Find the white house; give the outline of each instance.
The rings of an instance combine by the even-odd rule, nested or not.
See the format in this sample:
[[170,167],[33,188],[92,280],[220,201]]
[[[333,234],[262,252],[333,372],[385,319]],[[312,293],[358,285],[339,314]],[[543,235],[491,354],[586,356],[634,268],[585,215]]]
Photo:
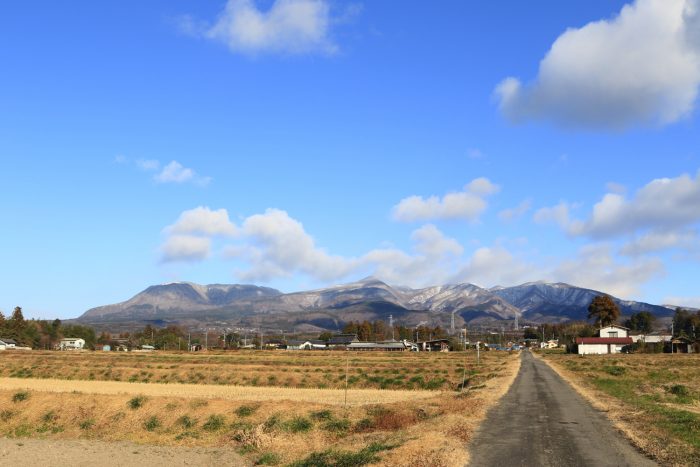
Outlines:
[[580,338],[576,338],[576,343],[578,347],[578,354],[584,355],[591,354],[613,354],[622,352],[622,348],[633,343],[633,339],[627,336],[629,329],[618,325],[610,325],[599,330],[599,337]]
[[60,340],[59,347],[60,350],[82,350],[85,345],[85,340],[81,338],[65,338]]
[[12,339],[6,338],[0,338],[0,350],[4,350],[17,348],[16,347],[16,343],[17,342]]

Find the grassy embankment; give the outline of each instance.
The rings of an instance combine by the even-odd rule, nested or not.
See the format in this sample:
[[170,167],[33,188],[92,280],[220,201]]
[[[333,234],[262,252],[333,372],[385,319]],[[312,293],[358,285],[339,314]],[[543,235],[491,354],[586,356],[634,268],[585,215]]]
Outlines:
[[[476,366],[473,354],[408,354],[324,352],[249,352],[199,355],[185,354],[126,354],[36,352],[2,354],[0,361],[0,376],[12,378],[12,388],[0,388],[0,434],[5,436],[62,439],[128,440],[148,444],[196,446],[235,446],[250,462],[268,465],[320,466],[325,465],[463,465],[468,457],[465,446],[485,412],[509,386],[519,365],[518,357],[500,352],[482,354],[482,365]],[[350,361],[348,407],[344,403],[345,366]],[[99,381],[132,381],[136,384],[117,385],[115,392],[101,390],[110,385]],[[80,392],[54,392],[73,381]],[[465,391],[458,393],[466,365]],[[20,389],[23,382],[31,389]],[[248,387],[226,387],[235,384]]]
[[645,452],[666,465],[700,465],[700,355],[645,354],[589,356],[543,354],[544,360],[548,362],[578,390],[598,408],[605,411],[618,428]]

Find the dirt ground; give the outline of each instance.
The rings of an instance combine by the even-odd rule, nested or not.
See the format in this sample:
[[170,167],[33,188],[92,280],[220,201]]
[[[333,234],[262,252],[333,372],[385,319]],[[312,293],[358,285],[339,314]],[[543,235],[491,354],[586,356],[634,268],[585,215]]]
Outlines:
[[245,461],[231,448],[195,448],[148,446],[125,442],[105,442],[93,440],[60,440],[12,439],[0,438],[0,465],[46,465],[50,466],[61,465],[70,465],[74,467],[85,467],[97,465],[108,467],[143,465],[237,467],[251,465]]

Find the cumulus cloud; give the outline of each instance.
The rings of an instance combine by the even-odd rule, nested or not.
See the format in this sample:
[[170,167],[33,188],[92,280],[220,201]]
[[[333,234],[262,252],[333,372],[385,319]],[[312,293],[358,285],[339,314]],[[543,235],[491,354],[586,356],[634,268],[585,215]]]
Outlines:
[[161,261],[166,262],[183,261],[187,262],[204,260],[210,256],[211,244],[211,238],[188,235],[170,235],[161,247]]
[[513,285],[543,278],[534,276],[536,268],[515,256],[503,246],[497,245],[490,247],[481,247],[475,250],[472,255],[454,277],[453,282],[469,282],[484,287],[499,285]]
[[589,218],[584,221],[572,221],[569,226],[569,234],[603,238],[624,234],[631,234],[641,230],[667,231],[688,226],[700,221],[700,172],[694,178],[686,174],[673,178],[664,178],[653,180],[639,190],[629,199],[619,193],[608,193],[595,205]]
[[246,254],[251,268],[241,276],[248,280],[267,280],[273,277],[289,276],[295,273],[304,273],[321,280],[332,280],[345,276],[352,270],[354,261],[343,257],[330,255],[316,245],[315,241],[305,230],[300,222],[292,218],[284,211],[277,209],[268,209],[262,214],[257,214],[249,217],[243,222],[242,231],[251,245]]
[[580,28],[571,28],[558,37],[540,64],[537,78],[531,83],[524,85],[514,77],[505,78],[495,89],[502,112],[515,122],[531,119],[543,119],[569,126],[619,129],[638,124],[668,124],[687,116],[693,109],[700,81],[700,13],[697,0],[638,0],[623,7],[618,16],[611,19],[592,22]]
[[500,211],[498,215],[501,220],[506,221],[512,221],[517,219],[521,217],[531,209],[532,205],[532,199],[526,199],[519,204],[515,207],[506,209]]
[[245,54],[274,53],[299,54],[314,53],[333,54],[339,49],[331,37],[331,26],[333,22],[328,1],[324,0],[275,0],[267,11],[262,11],[253,0],[228,0],[223,11],[213,25],[203,27],[191,18],[187,17],[182,23],[182,29],[189,34],[199,35],[225,44],[231,51]]
[[596,290],[603,291],[622,298],[631,298],[639,292],[640,286],[654,278],[661,276],[665,271],[663,263],[658,258],[637,258],[625,262],[617,260],[613,254],[609,245],[601,244],[594,244],[583,247],[575,258],[564,260],[553,269],[549,275],[552,279]]
[[465,186],[464,191],[449,193],[442,197],[432,196],[425,198],[415,195],[402,199],[393,209],[393,218],[398,221],[405,222],[426,221],[444,219],[463,219],[475,222],[487,207],[486,197],[499,191],[500,187],[484,177],[475,179]]
[[623,255],[632,256],[637,256],[670,249],[697,250],[700,248],[700,238],[696,230],[688,230],[684,231],[654,231],[648,232],[633,239],[624,245],[619,252]]
[[228,213],[226,209],[211,210],[211,208],[201,206],[196,208],[182,212],[177,221],[172,225],[166,228],[166,232],[173,234],[196,234],[212,236],[232,236],[237,234],[238,230],[234,223],[230,221]]
[[564,229],[568,228],[570,224],[570,211],[572,207],[569,203],[562,201],[560,203],[554,206],[541,208],[536,211],[533,217],[534,221],[541,224],[550,223],[554,223]]
[[391,247],[373,249],[357,257],[335,255],[322,248],[300,222],[283,210],[269,209],[262,213],[248,216],[238,228],[231,222],[225,209],[212,210],[206,206],[182,212],[177,221],[163,230],[166,238],[161,248],[162,261],[200,261],[210,258],[214,241],[218,242],[221,258],[233,260],[238,264],[236,274],[240,280],[266,282],[276,278],[303,275],[315,280],[328,283],[363,275],[372,274],[391,283],[415,287],[458,282],[471,282],[481,286],[510,285],[536,280],[561,281],[610,293],[623,297],[630,297],[639,292],[640,286],[665,272],[660,260],[634,256],[620,259],[614,255],[611,246],[604,244],[589,245],[581,249],[576,256],[562,260],[529,260],[499,243],[489,246],[482,246],[467,254],[459,241],[446,235],[432,224],[422,225],[410,234],[411,246],[406,249]]
[[176,161],[171,161],[169,164],[165,165],[161,171],[154,176],[154,180],[159,183],[177,183],[192,182],[199,185],[205,186],[211,181],[211,177],[204,177],[197,175],[193,169],[184,167],[183,165]]
[[160,166],[160,162],[158,160],[144,159],[140,159],[136,161],[136,163],[137,167],[145,171],[153,171],[158,170]]

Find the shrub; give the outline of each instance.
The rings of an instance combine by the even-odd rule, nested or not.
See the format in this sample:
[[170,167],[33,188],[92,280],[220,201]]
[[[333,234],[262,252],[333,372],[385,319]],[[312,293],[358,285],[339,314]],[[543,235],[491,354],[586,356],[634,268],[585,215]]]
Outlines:
[[690,395],[690,391],[689,391],[688,387],[687,387],[683,385],[678,384],[674,385],[669,388],[669,392],[677,396],[686,397]]
[[15,403],[24,401],[28,399],[29,397],[29,392],[27,391],[19,391],[13,395],[12,400]]
[[208,417],[207,421],[203,424],[202,428],[206,431],[211,431],[209,432],[217,431],[221,429],[225,426],[225,420],[223,416],[213,414]]
[[128,406],[133,410],[135,410],[141,408],[144,404],[146,400],[146,396],[136,396],[128,401]]
[[83,421],[79,424],[80,429],[84,430],[88,430],[93,427],[95,423],[94,419],[90,418]]
[[147,431],[151,432],[154,431],[161,426],[161,422],[156,416],[152,416],[144,422],[144,427]]
[[280,419],[278,414],[274,414],[268,418],[264,423],[263,426],[266,431],[269,431],[279,426],[280,422]]
[[280,456],[275,453],[268,452],[262,454],[255,463],[255,465],[277,465],[281,462]]
[[256,409],[258,408],[254,406],[243,405],[239,407],[238,407],[235,412],[239,417],[245,417],[250,416],[255,413]]
[[312,453],[306,458],[290,465],[293,467],[319,467],[323,466],[348,467],[352,467],[365,465],[379,461],[380,459],[377,453],[386,450],[393,449],[395,446],[378,443],[373,443],[357,452],[330,450],[318,453]]
[[187,415],[184,415],[178,419],[177,422],[180,425],[184,428],[191,428],[195,426],[197,422],[197,420]]
[[332,433],[337,434],[343,434],[347,432],[350,428],[351,423],[349,419],[343,418],[344,419],[331,420],[327,421],[323,426],[324,429]]
[[48,423],[54,422],[58,417],[55,412],[52,410],[50,411],[45,413],[41,418],[43,422]]
[[6,422],[10,420],[15,414],[13,411],[9,410],[4,410],[0,411],[0,420]]
[[308,419],[304,417],[295,417],[285,423],[285,429],[290,432],[295,433],[306,432],[310,431],[313,427],[312,422]]

